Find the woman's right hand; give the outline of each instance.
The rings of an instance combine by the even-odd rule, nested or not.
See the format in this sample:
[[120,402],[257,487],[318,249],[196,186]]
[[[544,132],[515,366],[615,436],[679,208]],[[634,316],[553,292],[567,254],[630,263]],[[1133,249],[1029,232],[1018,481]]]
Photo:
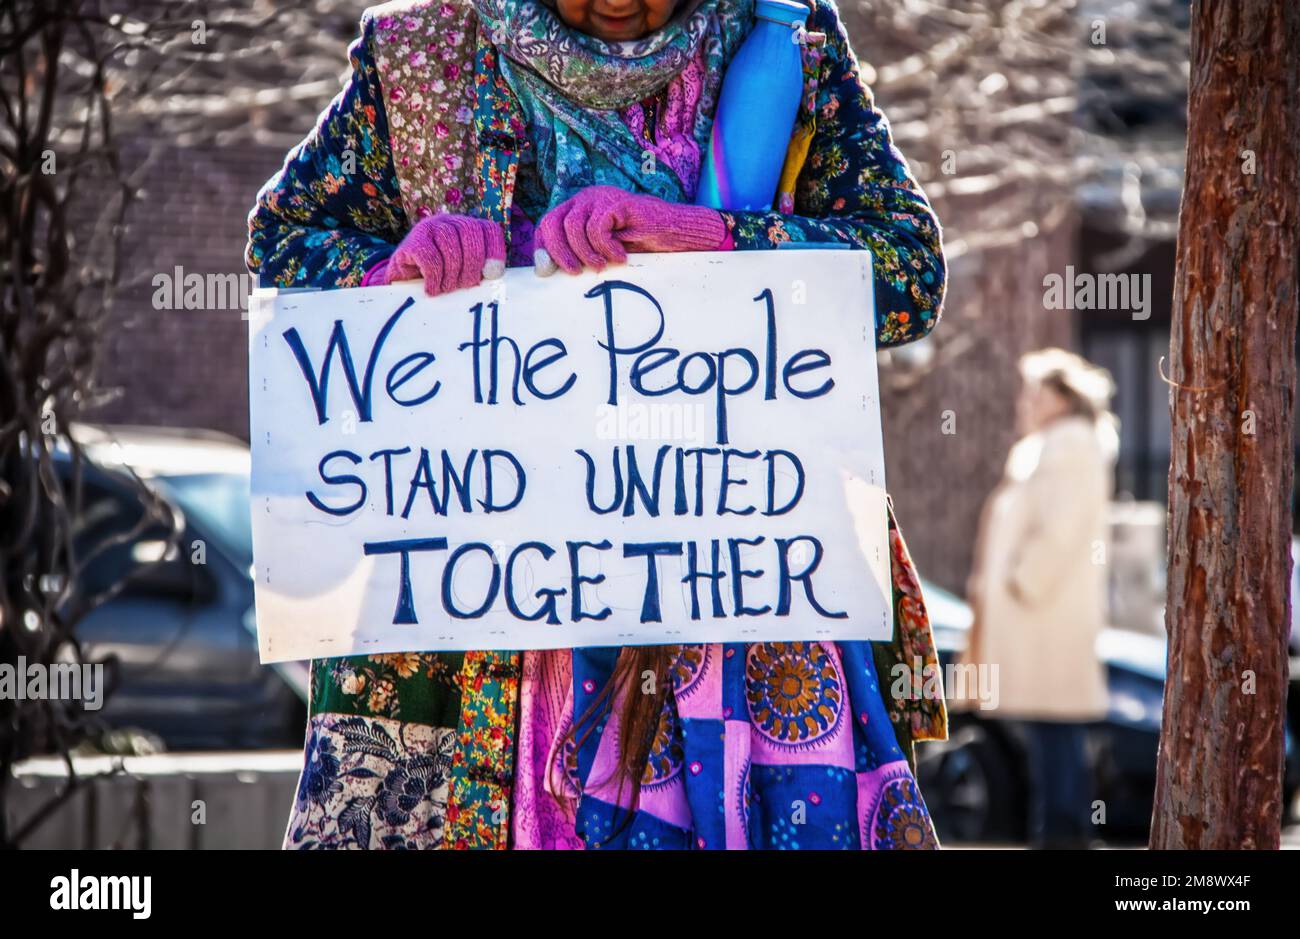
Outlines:
[[506,253],[504,234],[500,225],[492,221],[462,215],[442,214],[423,218],[409,231],[388,261],[380,282],[387,284],[405,280],[422,279],[428,296],[444,294],[457,289],[476,286],[485,279],[496,279],[504,273]]

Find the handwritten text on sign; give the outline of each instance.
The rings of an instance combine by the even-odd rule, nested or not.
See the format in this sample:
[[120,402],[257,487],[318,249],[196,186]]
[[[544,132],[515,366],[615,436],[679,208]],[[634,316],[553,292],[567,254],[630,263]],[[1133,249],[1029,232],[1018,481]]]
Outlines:
[[538,279],[530,270],[512,270],[500,281],[430,300],[414,283],[367,289],[262,294],[253,303],[250,349],[253,520],[259,640],[263,662],[378,652],[800,639],[880,639],[890,635],[887,529],[868,254],[858,252],[804,251],[642,256],[603,273]]

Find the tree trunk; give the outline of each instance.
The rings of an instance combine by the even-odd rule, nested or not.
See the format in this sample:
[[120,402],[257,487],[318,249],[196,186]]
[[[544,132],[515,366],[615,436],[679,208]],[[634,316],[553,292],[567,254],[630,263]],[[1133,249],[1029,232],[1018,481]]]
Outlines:
[[1181,206],[1170,357],[1172,448],[1169,481],[1168,672],[1150,847],[1154,848],[1278,848],[1280,835],[1289,600],[1297,295],[1300,287],[1296,240],[1300,225],[1300,5],[1290,0],[1199,0],[1192,15],[1186,182]]

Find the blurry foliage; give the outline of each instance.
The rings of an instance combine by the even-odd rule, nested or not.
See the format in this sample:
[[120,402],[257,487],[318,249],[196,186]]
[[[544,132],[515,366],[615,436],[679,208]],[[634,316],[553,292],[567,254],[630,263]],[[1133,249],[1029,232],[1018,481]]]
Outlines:
[[[127,170],[120,159],[114,104],[123,97],[137,98],[175,66],[165,49],[188,28],[191,3],[132,3],[142,21],[115,14],[113,5],[92,0],[2,0],[0,8],[0,662],[41,667],[84,660],[74,627],[87,611],[115,595],[150,565],[141,565],[92,596],[82,591],[81,571],[103,553],[134,538],[135,530],[88,539],[80,528],[84,453],[69,431],[81,413],[99,400],[95,370],[114,290],[121,275],[119,243],[127,209],[139,185],[138,170]],[[12,846],[78,788],[69,753],[100,730],[79,701],[0,700],[0,846]],[[14,762],[36,749],[54,749],[68,761],[69,783],[58,798],[10,830],[4,797]],[[174,533],[179,520],[137,479],[144,511],[139,527],[161,524]],[[71,208],[84,189],[93,192],[90,218],[75,216]]]

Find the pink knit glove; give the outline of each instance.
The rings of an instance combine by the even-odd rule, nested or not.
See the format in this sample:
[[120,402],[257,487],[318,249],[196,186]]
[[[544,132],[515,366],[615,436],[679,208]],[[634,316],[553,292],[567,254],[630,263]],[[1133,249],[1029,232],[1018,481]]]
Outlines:
[[670,252],[719,250],[728,239],[729,231],[719,212],[711,208],[666,202],[654,196],[630,193],[613,186],[590,186],[545,214],[536,228],[534,264],[537,275],[548,276],[558,267],[574,275],[586,267],[599,271],[609,264],[626,262],[628,252]]
[[391,283],[404,280],[423,279],[427,296],[433,296],[477,285],[484,279],[496,279],[504,273],[506,252],[504,234],[497,222],[460,215],[443,214],[424,218],[409,231],[381,270],[382,261],[367,273],[364,284]]

